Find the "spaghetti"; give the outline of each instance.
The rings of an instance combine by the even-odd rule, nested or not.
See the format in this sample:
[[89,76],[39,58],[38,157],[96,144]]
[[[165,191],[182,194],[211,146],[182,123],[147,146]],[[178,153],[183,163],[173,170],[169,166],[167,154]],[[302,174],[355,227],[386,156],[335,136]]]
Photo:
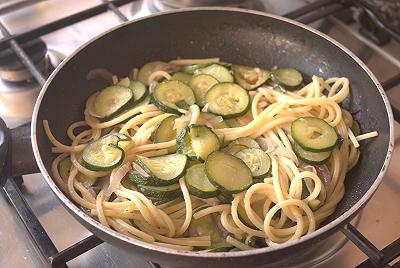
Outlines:
[[[336,77],[325,80],[314,75],[310,83],[294,90],[277,90],[277,85],[265,80],[249,94],[250,102],[247,112],[228,120],[225,115],[203,118],[202,114],[214,107],[208,102],[203,109],[195,104],[175,108],[181,116],[176,116],[172,125],[174,130],[182,129],[188,125],[207,125],[226,144],[244,137],[255,139],[271,160],[271,170],[244,190],[231,195],[228,201],[217,198],[201,198],[192,194],[190,186],[182,176],[178,182],[179,197],[159,205],[155,199],[139,191],[138,186],[125,177],[126,172],[132,170],[140,175],[147,175],[146,171],[131,162],[139,156],[151,157],[167,155],[174,151],[177,143],[175,139],[154,141],[154,133],[163,121],[173,115],[150,103],[148,97],[120,113],[104,120],[98,118],[94,105],[98,92],[88,98],[84,114],[85,120],[73,123],[66,129],[72,145],[61,144],[52,134],[47,120],[43,121],[44,130],[53,146],[52,152],[59,153],[52,165],[53,177],[60,189],[85,211],[104,225],[126,235],[147,242],[179,250],[205,249],[211,251],[216,248],[247,250],[262,246],[270,246],[299,238],[314,231],[335,209],[343,196],[346,172],[358,162],[360,141],[377,136],[377,131],[362,134],[356,133],[352,126],[355,119],[339,105],[350,93],[349,80],[344,77]],[[296,119],[311,117],[321,119],[334,128],[342,140],[340,144],[333,146],[325,164],[308,165],[299,158],[291,126]],[[108,133],[119,133],[129,138],[126,146],[122,147],[125,157],[113,170],[94,170],[86,165],[84,152],[88,146]],[[196,66],[224,65],[217,58],[196,60],[180,59],[165,64],[176,66],[170,70],[187,68],[189,74],[199,75],[198,70],[190,70]],[[217,246],[212,233],[194,234],[190,226],[202,220],[213,220],[224,240],[223,246]],[[146,81],[153,90],[161,80],[172,81],[175,75],[156,66],[147,74]],[[133,78],[140,80],[143,75],[142,70],[133,69]],[[248,243],[250,237],[256,238],[257,243]],[[114,75],[113,84],[119,83]],[[124,86],[130,80],[125,77]],[[66,172],[60,166],[67,165]],[[88,186],[90,180],[97,181]],[[255,73],[260,76],[259,69]]]

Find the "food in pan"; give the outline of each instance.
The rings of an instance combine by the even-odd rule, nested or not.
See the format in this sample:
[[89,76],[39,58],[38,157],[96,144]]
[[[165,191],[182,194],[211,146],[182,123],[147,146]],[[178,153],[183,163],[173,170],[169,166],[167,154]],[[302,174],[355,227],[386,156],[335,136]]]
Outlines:
[[167,62],[150,62],[133,71],[129,78],[119,79],[113,75],[113,83],[90,96],[86,102],[83,121],[75,122],[66,129],[72,145],[60,144],[52,134],[48,122],[43,122],[46,134],[53,145],[53,153],[59,153],[52,165],[53,176],[59,187],[81,208],[104,225],[126,235],[151,243],[175,249],[214,252],[251,249],[283,243],[313,232],[332,213],[344,194],[345,174],[355,166],[360,156],[359,141],[379,135],[376,131],[361,134],[357,121],[340,104],[350,93],[349,81],[346,77],[324,79],[313,75],[308,84],[301,72],[293,68],[277,68],[251,67],[220,62],[218,58],[197,60],[180,59]]

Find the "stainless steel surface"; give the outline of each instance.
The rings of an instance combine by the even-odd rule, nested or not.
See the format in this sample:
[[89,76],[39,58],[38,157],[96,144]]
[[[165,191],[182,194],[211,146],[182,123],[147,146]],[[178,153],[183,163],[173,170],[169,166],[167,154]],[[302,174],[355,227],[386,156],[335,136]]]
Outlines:
[[[379,248],[383,247],[400,236],[400,214],[394,212],[399,211],[400,197],[400,186],[399,182],[400,172],[396,165],[400,162],[400,148],[396,145],[391,165],[388,169],[385,177],[377,192],[365,208],[360,219],[359,230]],[[40,174],[24,176],[24,185],[23,192],[32,206],[34,211],[59,250],[63,249],[89,235],[89,232],[72,218],[54,197],[49,188]],[[39,258],[23,227],[14,212],[9,206],[2,195],[0,195],[0,248],[0,267],[44,267]],[[349,48],[364,60],[381,82],[400,71],[396,63],[400,60],[400,44],[392,42],[381,49],[386,53],[390,53],[396,57],[390,60],[379,52],[379,48],[367,48],[359,37],[354,36],[355,26],[350,27],[341,25],[331,18],[330,27],[326,32]],[[14,33],[20,32],[94,5],[98,1],[67,1],[56,0],[41,3],[0,18],[10,29]],[[94,36],[119,23],[118,19],[112,13],[107,13],[45,36],[44,39],[49,47],[66,54],[70,54],[81,44]],[[144,260],[132,257],[107,244],[103,244],[69,262],[69,267],[148,267]],[[344,247],[317,267],[353,267],[366,257],[352,244],[347,242]],[[124,6],[122,12],[132,18],[146,15],[153,10],[149,9],[149,0]],[[325,248],[333,248],[344,238],[340,233],[333,238],[326,240]],[[392,91],[390,95],[392,100],[400,105],[400,92]],[[400,139],[400,125],[396,123],[395,127],[396,139]],[[18,119],[13,121],[5,120],[9,123],[19,124]],[[256,1],[263,2],[267,5],[277,1],[267,1]],[[323,27],[320,22],[314,26]],[[321,256],[319,252],[315,255]]]

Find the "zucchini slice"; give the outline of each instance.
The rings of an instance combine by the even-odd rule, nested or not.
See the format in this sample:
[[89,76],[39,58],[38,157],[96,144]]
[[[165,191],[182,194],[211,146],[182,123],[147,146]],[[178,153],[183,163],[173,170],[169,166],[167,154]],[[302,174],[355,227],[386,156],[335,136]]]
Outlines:
[[188,65],[183,67],[182,71],[188,74],[194,74],[196,70],[198,70],[207,66],[209,66],[209,64],[194,64],[192,65]]
[[222,151],[228,153],[232,155],[234,155],[238,152],[244,149],[247,149],[248,147],[244,145],[238,144],[231,144],[233,143],[230,144],[224,148],[223,149]]
[[233,65],[232,68],[236,82],[245,89],[248,90],[253,90],[257,88],[266,82],[270,77],[270,73],[266,70],[256,67],[251,67],[239,65]]
[[[58,170],[61,177],[63,181],[67,183],[71,167],[72,167],[72,163],[69,157],[67,157],[60,161],[58,165]],[[85,188],[89,188],[97,184],[98,178],[96,177],[90,177],[85,175],[85,174],[78,172],[76,176],[76,178]]]
[[[202,112],[200,114],[200,118],[208,121],[213,119],[216,118],[216,115],[210,113],[206,113]],[[229,125],[223,119],[223,121],[213,124],[213,128],[216,129],[229,128]]]
[[205,163],[205,171],[208,178],[213,185],[217,188],[224,192],[233,193],[237,193],[245,190],[252,185],[253,181],[251,171],[244,162],[240,159],[236,157],[229,154],[218,151],[215,151],[208,156]]
[[206,104],[205,100],[205,96],[208,90],[213,86],[218,83],[218,80],[213,77],[213,76],[205,74],[198,74],[200,75],[193,76],[189,83],[189,85],[192,89],[195,95],[196,101],[197,104],[201,107],[202,107]]
[[129,87],[132,90],[134,97],[133,105],[136,105],[143,101],[149,93],[145,85],[139,81],[131,81]]
[[151,102],[157,106],[157,107],[165,112],[170,113],[180,114],[178,111],[179,107],[175,104],[179,101],[184,101],[190,106],[195,103],[195,98],[192,90],[189,86],[184,83],[180,81],[166,81],[161,83],[156,86],[152,95]]
[[125,176],[121,181],[121,185],[126,188],[131,190],[135,190],[136,191],[137,187],[136,189],[136,184],[128,177],[130,176]]
[[155,71],[155,67],[164,62],[158,61],[152,61],[154,62],[149,62],[143,65],[140,69],[138,73],[137,79],[145,85],[148,86],[148,79],[151,74]]
[[272,80],[280,85],[284,86],[284,88],[288,90],[292,90],[296,89],[301,85],[303,81],[303,77],[301,73],[297,70],[293,68],[284,68],[280,69],[276,69],[272,70]]
[[241,137],[231,142],[232,146],[233,145],[237,144],[245,146],[248,148],[250,148],[261,149],[260,145],[254,139],[247,137]]
[[[187,156],[180,154],[170,154],[168,155],[160,156],[149,158],[142,156],[137,156],[137,158],[133,161],[143,169],[151,177],[143,178],[150,181],[145,184],[160,185],[169,185],[174,183],[178,181],[180,177],[182,177],[186,169],[187,162]],[[130,178],[135,181],[136,177],[134,179],[132,173],[130,173]]]
[[104,119],[113,117],[128,108],[133,105],[134,95],[131,89],[126,87],[118,86],[109,86],[100,91],[100,92],[95,98],[93,106],[95,114],[100,118]]
[[[249,218],[245,210],[244,203],[242,200],[239,204],[237,209],[238,215],[241,221],[250,228],[257,229],[257,228]],[[260,200],[253,202],[251,206],[255,213],[262,219],[264,219],[263,214],[263,209],[265,201],[264,199],[262,200]]]
[[193,76],[183,72],[175,72],[171,77],[170,81],[171,80],[177,80],[185,83],[189,83],[191,81],[192,77]]
[[[124,143],[129,141],[121,140],[121,135],[115,135],[115,132],[110,134],[106,135],[97,140],[90,143],[86,146],[82,153],[82,158],[85,166],[89,169],[95,171],[110,171],[121,164],[125,156],[124,150],[119,146],[119,142],[123,141]],[[126,137],[123,133],[122,135]]]
[[138,191],[149,197],[153,197],[159,199],[168,199],[170,200],[178,197],[182,195],[181,188],[180,190],[180,185],[178,183],[166,186],[159,186],[141,185],[139,184],[137,185]]
[[206,92],[205,100],[208,105],[208,111],[216,115],[220,115],[227,119],[237,117],[245,114],[249,110],[251,101],[250,102],[250,97],[247,91],[238,85],[233,83],[220,83],[215,85],[210,89]]
[[317,199],[312,199],[314,200],[310,200],[308,203],[308,205],[312,211],[316,211],[320,206],[321,205],[321,201]]
[[321,152],[314,152],[308,151],[302,148],[299,144],[295,143],[293,145],[293,150],[298,157],[304,162],[313,165],[318,164],[316,165],[321,164],[328,160],[329,159],[331,155],[331,151]]
[[156,130],[152,133],[151,140],[155,143],[167,142],[175,139],[176,137],[176,133],[173,127],[174,127],[175,120],[179,117],[175,115],[171,115],[161,121],[161,123],[157,126]]
[[240,151],[235,154],[234,155],[242,160],[250,169],[253,177],[256,178],[262,178],[266,176],[269,171],[271,167],[271,160],[269,156],[263,150],[259,149],[252,148],[248,148]]
[[308,151],[316,152],[329,151],[334,147],[335,147],[338,141],[338,136],[335,129],[322,119],[315,117],[301,117],[292,122],[291,127],[291,134],[296,143],[297,143],[304,149]]
[[226,242],[226,238],[223,234],[224,232],[218,229],[219,227],[216,221],[219,220],[211,214],[205,216],[198,219],[192,219],[188,229],[189,234],[191,237],[204,236],[210,235],[211,241],[211,246],[207,248],[199,247],[199,249],[210,249],[210,252],[219,252],[223,249],[230,249],[234,247]]
[[190,125],[183,130],[176,139],[177,141],[178,152],[182,154],[186,154],[191,160],[199,159],[200,160],[205,160],[209,154],[220,149],[220,143],[217,136],[211,129],[206,126],[202,125]]
[[206,74],[210,75],[215,78],[220,82],[232,82],[235,80],[234,79],[230,71],[225,67],[218,64],[213,64],[208,66],[207,66],[198,70],[196,73],[197,74]]
[[190,193],[201,198],[208,198],[215,197],[219,194],[219,190],[212,185],[209,181],[205,173],[203,164],[197,164],[187,169],[187,171],[185,177],[186,184]]

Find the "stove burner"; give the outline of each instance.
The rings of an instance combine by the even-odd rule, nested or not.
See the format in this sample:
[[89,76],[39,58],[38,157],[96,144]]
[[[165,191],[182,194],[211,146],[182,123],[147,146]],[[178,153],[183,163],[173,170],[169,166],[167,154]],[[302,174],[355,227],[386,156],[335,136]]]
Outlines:
[[[31,72],[27,69],[23,63],[18,57],[10,48],[0,51],[0,79],[7,82],[29,82],[33,81]],[[50,64],[49,58],[47,56],[47,47],[42,39],[35,39],[26,43],[21,46],[26,53],[32,60],[32,61],[41,73],[47,74],[49,70],[53,68]]]
[[[18,70],[9,70],[1,69],[0,72],[0,97],[0,117],[7,121],[7,125],[12,128],[27,122],[30,120],[35,103],[41,87],[32,76],[28,69],[22,68]],[[65,58],[64,54],[50,48],[46,53],[42,59],[38,61],[34,61],[36,66],[47,76],[54,68],[53,66],[57,66]],[[6,64],[0,59],[0,69]]]

